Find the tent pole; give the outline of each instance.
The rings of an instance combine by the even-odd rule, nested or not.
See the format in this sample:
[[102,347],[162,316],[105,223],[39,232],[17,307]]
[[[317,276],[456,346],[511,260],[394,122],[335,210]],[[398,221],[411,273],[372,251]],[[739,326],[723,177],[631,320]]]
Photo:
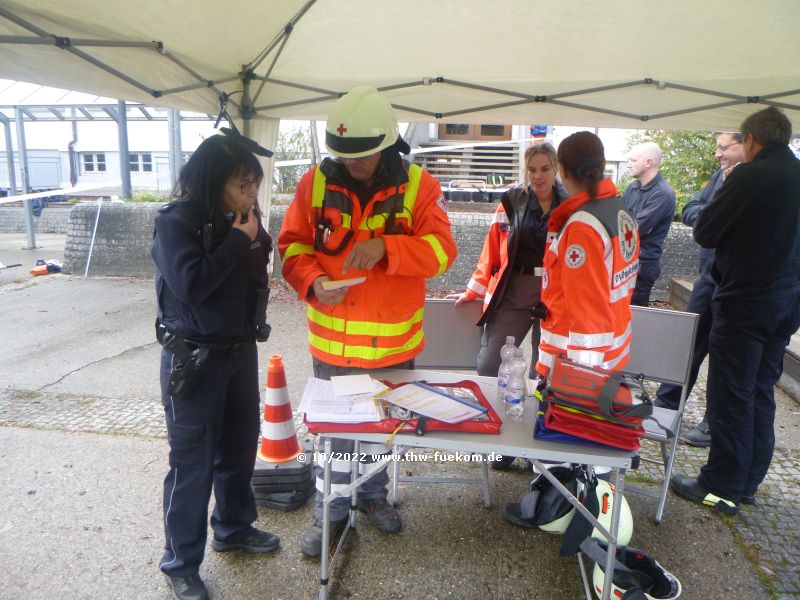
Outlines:
[[[24,113],[22,107],[16,107],[15,111],[16,115],[17,139],[21,170],[23,194],[31,194],[24,126]],[[36,248],[34,226],[31,199],[24,199],[23,204],[25,218],[27,237],[27,245],[24,249],[32,250]]]
[[122,198],[129,200],[132,198],[132,189],[130,169],[130,156],[128,140],[127,121],[127,113],[125,100],[118,100],[118,107],[116,117],[118,132],[119,154]]
[[171,180],[172,188],[174,188],[178,180],[179,174],[182,164],[181,120],[180,111],[173,108],[168,111],[169,137],[169,159]]
[[15,195],[17,191],[15,166],[13,144],[11,133],[10,120],[3,114],[2,119],[5,135],[7,158],[7,164],[9,183],[9,190],[8,195],[11,196]]

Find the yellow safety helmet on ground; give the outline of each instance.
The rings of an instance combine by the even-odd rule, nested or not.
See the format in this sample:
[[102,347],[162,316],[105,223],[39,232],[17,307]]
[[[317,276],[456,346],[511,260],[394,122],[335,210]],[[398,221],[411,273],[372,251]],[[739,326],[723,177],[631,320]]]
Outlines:
[[399,151],[407,155],[410,151],[408,144],[399,137],[398,124],[391,105],[375,88],[363,86],[354,88],[336,101],[329,114],[326,127],[326,146],[330,153],[341,158],[358,158],[368,156],[395,145]]

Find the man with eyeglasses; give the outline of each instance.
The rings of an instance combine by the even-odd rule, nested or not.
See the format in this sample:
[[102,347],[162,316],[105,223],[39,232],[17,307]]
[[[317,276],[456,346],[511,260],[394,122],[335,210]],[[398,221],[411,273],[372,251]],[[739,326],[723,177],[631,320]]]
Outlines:
[[660,274],[660,260],[663,250],[663,244],[675,215],[676,205],[676,193],[659,172],[663,152],[655,142],[645,142],[634,147],[629,154],[627,170],[636,179],[625,190],[622,201],[624,208],[634,216],[638,226],[640,238],[639,268],[636,283],[630,305],[648,306],[652,289]]
[[[711,328],[712,319],[711,302],[716,286],[710,272],[714,261],[714,250],[709,248],[700,248],[699,274],[693,286],[686,310],[699,315],[698,326],[689,377],[687,395],[690,393],[696,381],[700,367],[708,353],[708,338]],[[744,160],[741,134],[737,132],[724,132],[717,135],[715,158],[719,161],[720,167],[712,176],[705,186],[687,203],[682,212],[681,217],[684,224],[693,228],[700,214],[713,200],[714,196],[721,187],[723,182],[735,167]],[[655,405],[675,410],[679,409],[681,386],[670,384],[662,384],[658,390]],[[705,413],[702,421],[684,436],[685,441],[692,446],[707,447],[712,443]]]
[[709,340],[709,361],[707,411],[711,443],[707,462],[696,477],[674,476],[670,486],[678,495],[727,514],[737,514],[740,503],[755,504],[757,490],[768,472],[774,448],[775,386],[781,374],[785,348],[800,323],[800,163],[788,147],[792,126],[786,115],[773,106],[750,115],[740,126],[745,163],[733,170],[711,203],[701,213],[694,227],[694,239],[704,247],[716,249],[712,274],[717,286],[712,303],[713,319]]

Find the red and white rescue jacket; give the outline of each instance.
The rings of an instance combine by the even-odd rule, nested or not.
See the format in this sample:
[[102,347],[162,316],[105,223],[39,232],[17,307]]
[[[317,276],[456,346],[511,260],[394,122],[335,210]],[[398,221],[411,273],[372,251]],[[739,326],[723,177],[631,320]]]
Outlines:
[[623,368],[628,359],[631,334],[630,299],[634,290],[639,263],[639,236],[635,219],[623,207],[614,184],[609,178],[600,182],[596,198],[591,199],[585,191],[572,196],[553,211],[548,227],[548,236],[553,238],[545,254],[542,287],[542,300],[547,307],[548,315],[541,323],[541,340],[536,368],[539,375],[546,376],[556,356],[560,354],[583,364],[617,370]]

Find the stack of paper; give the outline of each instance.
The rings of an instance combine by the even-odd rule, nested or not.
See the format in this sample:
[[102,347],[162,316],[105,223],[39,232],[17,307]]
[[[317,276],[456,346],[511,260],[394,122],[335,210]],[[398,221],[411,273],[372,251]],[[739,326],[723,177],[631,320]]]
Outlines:
[[378,385],[370,384],[369,391],[349,394],[337,393],[337,387],[342,387],[338,391],[348,392],[360,388],[348,386],[346,381],[343,387],[334,385],[333,381],[322,380],[311,377],[307,383],[298,410],[305,412],[307,421],[314,422],[354,423],[380,421],[383,417],[375,398],[375,393],[386,388],[380,382],[374,381]]

